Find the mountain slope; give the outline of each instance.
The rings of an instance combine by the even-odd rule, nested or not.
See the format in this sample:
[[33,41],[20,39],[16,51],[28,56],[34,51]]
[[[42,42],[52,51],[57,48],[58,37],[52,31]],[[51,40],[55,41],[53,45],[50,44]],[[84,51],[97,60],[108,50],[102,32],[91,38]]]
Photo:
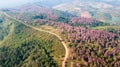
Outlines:
[[12,34],[6,38],[0,46],[0,66],[4,67],[8,67],[10,66],[15,67],[15,66],[19,67],[24,66],[28,67],[30,66],[34,67],[35,65],[36,67],[43,66],[41,67],[51,66],[55,67],[59,66],[61,67],[62,61],[63,60],[61,60],[65,53],[64,52],[64,48],[59,40],[56,36],[46,33],[42,31],[38,31],[24,25],[20,23],[13,19],[6,16],[3,17],[6,18],[10,21],[11,21],[13,25],[14,23],[14,28],[13,26],[14,31],[12,31]]
[[[105,19],[109,20],[112,22],[110,19],[114,17],[113,16],[111,17],[112,14],[118,17],[119,15],[118,16],[119,11],[115,11],[113,14],[108,13],[114,6],[113,5],[101,2],[98,5],[98,2],[94,1],[87,1],[79,2],[79,0],[76,0],[76,1],[68,3],[70,6],[66,5],[66,2],[65,4],[70,10],[75,9],[71,13],[75,14],[74,11],[79,12],[76,10],[81,10],[80,15],[76,16],[77,15],[74,16],[66,11],[66,12],[55,10],[51,8],[35,5],[29,4],[31,5],[25,5],[14,9],[10,9],[4,10],[6,16],[3,18],[6,18],[14,24],[13,28],[12,35],[7,37],[0,46],[0,65],[4,67],[11,67],[11,66],[15,67],[19,67],[23,66],[27,67],[31,66],[34,67],[60,67],[64,66],[71,67],[69,66],[78,67],[96,67],[100,66],[105,67],[112,67],[110,66],[117,67],[120,63],[119,57],[120,55],[120,32],[119,27],[114,26],[109,24],[110,23],[106,23],[99,21],[100,20],[105,21]],[[100,17],[100,18],[101,19],[97,20],[93,18],[97,18]],[[96,15],[97,12],[100,15]],[[104,12],[104,16],[102,18],[102,16]],[[70,8],[70,7],[74,7],[75,8]],[[0,22],[3,23],[2,20]],[[96,6],[92,5],[95,4]],[[76,7],[77,4],[77,9]],[[114,8],[117,9],[119,8]],[[64,49],[65,46],[65,51]]]

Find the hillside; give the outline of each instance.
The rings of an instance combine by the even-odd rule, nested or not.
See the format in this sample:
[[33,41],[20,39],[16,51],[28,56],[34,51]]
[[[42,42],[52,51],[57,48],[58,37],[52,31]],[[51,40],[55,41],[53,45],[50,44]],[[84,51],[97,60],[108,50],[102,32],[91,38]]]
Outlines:
[[18,7],[7,9],[2,9],[0,13],[0,67],[119,67],[120,61],[120,33],[119,18],[119,14],[120,8],[115,5],[114,5],[107,1],[99,0],[101,1],[97,1],[93,0],[91,1],[83,0],[85,1],[79,0],[71,1],[65,0],[65,3],[63,0],[59,1],[55,0],[55,3],[51,0],[48,1],[49,4],[47,4],[46,0],[41,0],[41,2],[26,4]]
[[[13,19],[4,15],[4,18],[8,20],[7,22],[9,21],[10,24],[11,21],[12,25],[11,24],[12,28],[8,28],[13,31],[9,32],[8,33],[9,36],[6,35],[5,39],[1,40],[2,43],[0,43],[0,66],[5,67],[10,67],[8,66],[17,67],[15,66],[19,67],[24,66],[30,67],[29,66],[35,67],[34,66],[36,67],[43,66],[41,67],[46,66],[52,66],[54,67],[61,66],[62,60],[63,60],[62,58],[64,55],[64,48],[61,43],[59,39],[55,36],[47,33],[46,32],[38,31],[28,27]],[[7,24],[9,24],[7,23],[5,23]],[[57,48],[58,47],[60,48]]]

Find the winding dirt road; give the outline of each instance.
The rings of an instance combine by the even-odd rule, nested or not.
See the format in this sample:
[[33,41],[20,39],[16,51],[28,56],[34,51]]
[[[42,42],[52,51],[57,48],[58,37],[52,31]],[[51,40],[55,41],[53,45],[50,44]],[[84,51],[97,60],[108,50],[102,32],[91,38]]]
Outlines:
[[43,30],[38,28],[32,27],[33,29],[41,31],[46,32],[50,34],[54,35],[59,38],[59,39],[63,45],[65,49],[65,53],[66,51],[64,59],[62,63],[62,67],[66,67],[66,62],[69,54],[68,53],[68,49],[65,42],[63,40],[60,36],[56,34],[49,31]]
[[53,35],[57,37],[58,39],[59,37],[59,39],[63,45],[65,49],[65,55],[64,59],[62,63],[62,67],[66,67],[66,64],[69,53],[69,48],[68,50],[67,45],[62,38],[58,35],[52,32],[48,31],[38,28],[31,26],[27,24],[22,21],[18,20],[4,12],[4,13],[6,16],[11,18],[27,26],[36,30],[45,32]]

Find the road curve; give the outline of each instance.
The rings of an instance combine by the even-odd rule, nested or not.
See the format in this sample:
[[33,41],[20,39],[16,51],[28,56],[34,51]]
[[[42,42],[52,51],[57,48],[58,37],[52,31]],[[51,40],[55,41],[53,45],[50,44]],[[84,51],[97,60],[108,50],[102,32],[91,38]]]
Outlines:
[[68,50],[67,45],[60,36],[52,32],[48,31],[38,28],[32,26],[25,23],[24,22],[14,18],[15,17],[12,17],[6,13],[4,11],[4,13],[6,16],[11,18],[27,26],[36,30],[41,31],[54,35],[58,38],[59,38],[59,39],[63,45],[65,49],[65,55],[64,59],[62,63],[62,67],[66,67],[66,64],[69,53],[69,48]]
[[65,67],[68,56],[69,55],[68,52],[69,51],[66,45],[66,44],[60,36],[52,32],[44,30],[34,27],[32,27],[33,29],[41,31],[46,32],[50,34],[55,35],[58,39],[59,37],[59,39],[63,45],[65,49],[65,53],[66,51],[64,59],[62,63],[62,67]]

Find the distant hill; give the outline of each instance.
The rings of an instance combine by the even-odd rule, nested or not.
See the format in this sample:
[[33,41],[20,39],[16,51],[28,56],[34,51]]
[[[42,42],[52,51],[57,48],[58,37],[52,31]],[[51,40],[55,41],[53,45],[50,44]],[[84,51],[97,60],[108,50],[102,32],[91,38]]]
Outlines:
[[41,5],[43,6],[52,7],[60,4],[70,2],[74,0],[42,0],[40,1],[39,1],[34,4],[42,6]]
[[[68,3],[63,3],[59,5],[52,7],[55,9],[63,11],[66,11],[75,15],[80,16],[85,12],[89,13],[92,17],[102,21],[111,23],[111,22],[115,23],[119,23],[120,13],[119,15],[120,9],[120,7],[115,5],[112,3],[113,1],[104,1],[100,0],[102,1],[98,1],[92,0],[94,1],[89,1],[83,0],[85,1],[80,0],[76,0]],[[114,2],[114,3],[118,3],[116,2]],[[118,2],[119,3],[119,0]]]

